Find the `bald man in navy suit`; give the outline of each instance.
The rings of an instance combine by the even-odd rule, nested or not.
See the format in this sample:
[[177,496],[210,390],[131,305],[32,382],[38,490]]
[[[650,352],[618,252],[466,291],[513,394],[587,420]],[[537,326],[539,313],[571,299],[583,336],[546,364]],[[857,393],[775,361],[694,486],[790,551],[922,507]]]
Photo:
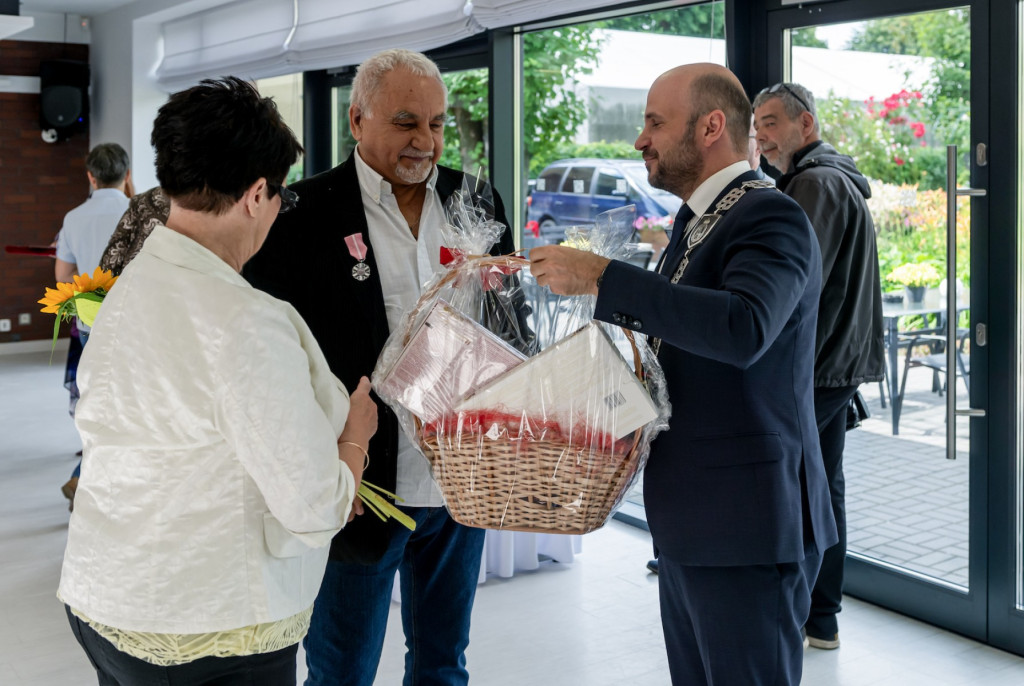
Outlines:
[[558,294],[596,294],[596,318],[647,334],[665,372],[672,408],[670,428],[655,439],[645,471],[644,494],[648,521],[659,557],[661,613],[673,685],[799,685],[803,658],[802,627],[809,612],[810,590],[823,551],[838,540],[815,425],[812,382],[817,309],[822,273],[819,245],[803,210],[749,167],[746,159],[751,106],[737,78],[725,68],[711,64],[690,64],[670,70],[657,79],[648,94],[644,128],[635,144],[643,154],[651,183],[684,199],[670,242],[656,272],[557,245],[532,249],[532,270],[539,282]]

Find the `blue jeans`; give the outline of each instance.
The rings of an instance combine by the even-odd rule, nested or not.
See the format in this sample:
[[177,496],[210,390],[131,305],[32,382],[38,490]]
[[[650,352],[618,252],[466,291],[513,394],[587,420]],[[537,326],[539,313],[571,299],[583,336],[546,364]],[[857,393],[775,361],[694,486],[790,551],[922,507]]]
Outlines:
[[393,524],[396,529],[381,560],[371,566],[330,560],[315,604],[310,629],[303,643],[308,667],[307,686],[372,686],[382,651],[396,569],[400,570],[401,612],[406,645],[404,686],[455,686],[469,683],[464,650],[468,647],[471,612],[478,581],[485,531],[457,524],[444,508],[401,508],[418,523],[415,533]]

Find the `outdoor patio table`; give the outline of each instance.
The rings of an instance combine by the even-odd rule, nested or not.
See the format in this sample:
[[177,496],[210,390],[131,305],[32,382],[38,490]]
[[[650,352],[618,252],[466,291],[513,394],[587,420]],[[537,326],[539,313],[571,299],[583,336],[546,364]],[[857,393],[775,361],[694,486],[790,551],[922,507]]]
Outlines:
[[[935,287],[928,289],[922,302],[918,303],[910,303],[905,299],[900,302],[883,302],[884,338],[888,356],[888,366],[887,379],[892,421],[892,434],[898,435],[897,399],[899,392],[898,356],[900,328],[899,323],[900,317],[938,315],[938,326],[941,327],[946,308],[946,300]],[[957,314],[969,310],[970,296],[969,289],[964,289],[958,297]]]

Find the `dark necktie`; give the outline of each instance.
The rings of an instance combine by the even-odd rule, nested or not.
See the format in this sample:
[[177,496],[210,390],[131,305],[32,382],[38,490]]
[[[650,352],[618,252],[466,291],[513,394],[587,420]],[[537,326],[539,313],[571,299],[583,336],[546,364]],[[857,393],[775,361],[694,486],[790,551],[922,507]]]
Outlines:
[[673,232],[669,244],[664,250],[656,270],[660,274],[664,265],[669,260],[668,264],[676,264],[682,257],[675,255],[680,245],[685,245],[685,241],[687,230],[687,226],[694,217],[695,213],[687,204],[683,204],[676,216],[673,222]]

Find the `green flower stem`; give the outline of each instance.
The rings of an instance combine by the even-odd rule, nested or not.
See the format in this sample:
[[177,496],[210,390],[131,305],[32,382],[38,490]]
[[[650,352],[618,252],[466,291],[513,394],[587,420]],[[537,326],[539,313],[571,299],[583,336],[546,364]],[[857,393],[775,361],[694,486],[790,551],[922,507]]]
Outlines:
[[398,496],[363,479],[358,490],[358,496],[368,508],[383,521],[392,518],[410,530],[416,530],[416,522],[377,493],[383,494],[398,501],[403,501]]

